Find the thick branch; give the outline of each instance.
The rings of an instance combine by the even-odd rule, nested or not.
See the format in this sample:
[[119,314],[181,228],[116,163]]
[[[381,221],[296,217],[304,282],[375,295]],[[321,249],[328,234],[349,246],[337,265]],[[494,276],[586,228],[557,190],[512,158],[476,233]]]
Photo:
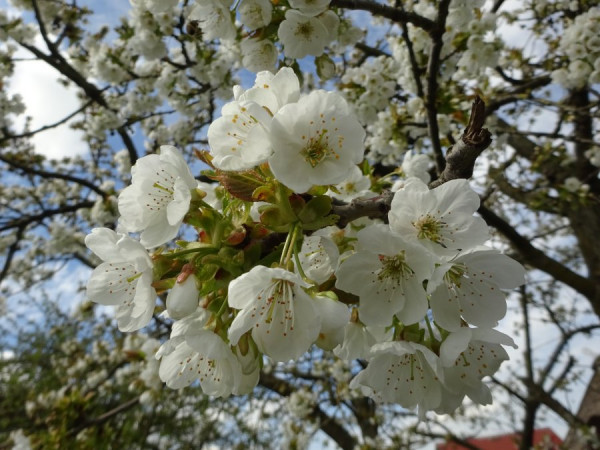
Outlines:
[[486,117],[485,110],[485,103],[477,96],[473,103],[471,113],[467,127],[458,141],[454,146],[447,151],[445,168],[438,178],[430,184],[430,188],[434,188],[450,180],[462,178],[468,179],[472,176],[474,165],[477,158],[492,142],[491,133],[483,125]]
[[7,255],[6,255],[4,264],[1,272],[0,273],[0,284],[4,280],[8,273],[10,266],[15,255],[19,247],[20,242],[23,237],[24,230],[24,226],[17,228],[17,232],[15,237],[15,241],[9,246]]
[[442,0],[439,4],[437,17],[434,28],[430,30],[430,34],[432,41],[427,68],[427,89],[425,99],[425,106],[427,111],[429,136],[431,141],[435,158],[437,173],[441,174],[444,169],[446,161],[442,151],[439,135],[439,127],[437,119],[437,106],[438,76],[441,53],[443,45],[443,35],[445,31],[445,24],[449,9],[450,0]]
[[340,217],[336,224],[342,228],[350,222],[361,217],[368,217],[374,219],[376,218],[385,219],[390,209],[391,203],[394,193],[390,191],[386,191],[380,195],[367,199],[354,199],[350,204],[333,204],[331,213]]
[[538,269],[547,273],[559,281],[569,286],[586,297],[592,299],[595,293],[595,286],[592,281],[574,272],[562,264],[548,256],[543,252],[532,245],[529,239],[521,235],[510,224],[483,205],[477,210],[488,224],[498,230],[501,234],[507,238],[514,248],[518,251],[524,262],[529,264]]
[[331,6],[353,10],[360,10],[367,11],[376,16],[384,17],[396,23],[411,23],[414,25],[427,31],[431,30],[435,27],[435,23],[431,20],[412,12],[408,12],[369,0],[332,0]]

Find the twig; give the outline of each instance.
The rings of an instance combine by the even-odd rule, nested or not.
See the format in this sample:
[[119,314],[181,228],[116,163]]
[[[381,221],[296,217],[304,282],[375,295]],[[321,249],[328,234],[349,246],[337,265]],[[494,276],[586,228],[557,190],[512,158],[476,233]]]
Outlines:
[[472,176],[474,165],[477,158],[492,142],[491,135],[488,129],[482,127],[486,118],[485,109],[485,104],[478,95],[473,103],[468,124],[461,137],[455,145],[447,151],[445,168],[438,178],[430,184],[430,188],[434,188],[450,180],[462,178],[468,179]]

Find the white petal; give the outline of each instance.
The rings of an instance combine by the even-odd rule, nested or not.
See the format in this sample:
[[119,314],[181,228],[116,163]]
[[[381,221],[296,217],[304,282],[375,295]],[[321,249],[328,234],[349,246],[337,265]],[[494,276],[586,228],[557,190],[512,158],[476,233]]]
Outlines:
[[112,230],[107,228],[95,228],[86,236],[85,241],[86,246],[100,258],[104,261],[109,262],[113,262],[122,261],[121,256],[117,248],[116,244],[120,236]]

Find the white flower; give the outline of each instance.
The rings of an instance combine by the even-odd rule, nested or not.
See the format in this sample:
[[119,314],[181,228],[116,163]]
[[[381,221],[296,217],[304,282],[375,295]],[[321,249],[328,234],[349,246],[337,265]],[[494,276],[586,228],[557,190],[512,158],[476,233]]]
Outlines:
[[328,42],[332,42],[336,39],[338,35],[338,31],[340,23],[339,17],[331,10],[328,10],[316,17],[321,21],[328,33]]
[[13,443],[12,450],[29,450],[32,448],[31,443],[29,438],[24,434],[22,429],[18,429],[10,432],[9,438]]
[[411,324],[422,320],[428,308],[426,293],[422,282],[430,276],[433,270],[433,260],[428,252],[407,243],[390,231],[386,224],[376,224],[359,231],[357,252],[344,261],[336,272],[336,287],[359,296],[359,314],[361,321],[368,325],[378,325],[387,326],[391,324],[394,315],[405,324]]
[[220,397],[227,397],[236,391],[242,377],[241,366],[235,355],[221,337],[209,330],[189,327],[186,333],[178,335],[172,335],[170,340],[163,344],[156,355],[156,359],[161,359],[159,374],[160,378],[171,388],[178,389],[188,386],[198,378],[204,394]]
[[442,393],[441,381],[443,376],[439,359],[431,350],[419,344],[404,341],[400,342],[395,341],[375,344],[372,350],[372,356],[366,369],[360,372],[350,383],[350,388],[360,388],[363,393],[380,402],[396,403],[406,408],[418,407],[421,418],[426,411],[435,409],[440,404]]
[[291,7],[297,9],[304,14],[308,16],[315,16],[326,10],[332,0],[290,0],[289,2]]
[[181,284],[178,280],[169,292],[167,296],[166,303],[167,310],[171,318],[177,320],[181,319],[195,312],[198,307],[199,301],[199,295],[196,277],[193,275],[189,275]]
[[261,369],[262,356],[254,346],[250,346],[244,356],[238,346],[234,350],[237,358],[241,365],[242,375],[241,379],[234,393],[237,395],[244,395],[250,393],[258,383],[260,375]]
[[307,277],[318,284],[324,283],[334,272],[338,265],[339,251],[334,242],[330,238],[323,236],[313,235],[305,237],[299,255],[299,260],[303,270]]
[[229,8],[231,1],[227,0],[202,0],[196,3],[189,16],[188,19],[198,21],[203,33],[204,40],[221,39],[231,40],[235,38],[236,34],[236,30],[231,19],[231,14]]
[[268,268],[264,266],[257,266],[253,269],[232,281],[229,286],[228,297],[229,306],[241,310],[235,318],[229,329],[229,339],[234,346],[243,334],[251,330],[252,337],[260,351],[276,361],[286,361],[297,358],[303,354],[317,338],[321,326],[321,322],[314,305],[314,300],[301,288],[309,286],[298,275],[280,268]]
[[392,201],[389,217],[390,228],[409,242],[416,242],[438,254],[454,254],[458,251],[468,249],[484,243],[489,237],[489,231],[485,222],[480,217],[472,216],[479,207],[479,197],[470,187],[466,180],[460,179],[449,181],[434,189],[429,190],[426,184],[416,178],[409,178],[402,189],[396,192]]
[[255,30],[267,26],[271,22],[272,8],[272,3],[268,0],[241,0],[237,10],[240,16],[240,22],[250,30]]
[[119,196],[118,205],[121,216],[120,223],[126,231],[133,232],[142,231],[140,238],[141,243],[147,248],[157,247],[171,240],[176,236],[185,215],[188,211],[191,198],[191,190],[196,188],[197,184],[182,156],[174,146],[162,145],[160,155],[148,155],[139,159],[132,169],[132,184],[123,190]]
[[345,180],[335,186],[339,193],[329,190],[327,194],[337,199],[348,202],[354,199],[354,198],[365,197],[365,198],[377,195],[371,191],[370,192],[371,182],[369,176],[363,174],[359,167],[353,166],[350,172],[345,179]]
[[370,355],[371,348],[377,343],[376,339],[364,325],[354,322],[348,322],[344,329],[344,335],[343,342],[335,348],[333,350],[334,354],[341,359],[348,361],[355,359],[367,359]]
[[269,142],[269,126],[271,118],[265,109],[256,102],[245,100],[239,101],[235,100],[223,106],[222,111],[222,116],[210,125],[207,134],[214,165],[221,170],[235,171],[248,170],[267,160],[272,151]]
[[317,90],[302,98],[298,102],[285,105],[275,115],[271,124],[271,143],[274,151],[269,160],[269,164],[276,178],[290,188],[299,193],[305,192],[315,185],[323,185],[339,183],[345,178],[352,167],[362,161],[364,152],[363,142],[365,135],[364,130],[351,111],[345,100],[339,94]]
[[276,47],[270,40],[266,39],[247,38],[241,41],[242,64],[246,69],[252,72],[255,72],[267,70],[272,70],[277,62],[278,54]]
[[444,386],[441,405],[435,411],[439,413],[452,413],[460,404],[466,394],[473,402],[484,405],[492,403],[492,398],[490,390],[482,381],[484,377],[493,375],[498,369],[502,361],[509,359],[507,353],[501,345],[508,345],[516,348],[514,341],[502,333],[492,329],[468,328],[464,327],[459,330],[448,335],[440,347],[440,360],[443,366],[444,376]]
[[125,235],[118,234],[108,228],[95,228],[85,239],[86,246],[104,261],[92,273],[87,286],[87,295],[90,300],[103,305],[113,305],[117,307],[116,313],[119,329],[123,331],[134,331],[146,326],[150,321],[154,310],[156,293],[152,285],[152,262],[145,249],[141,244]]
[[564,184],[565,189],[573,193],[579,190],[582,185],[582,182],[576,177],[569,177],[565,179]]
[[341,302],[328,297],[324,295],[317,295],[313,298],[321,321],[321,327],[316,344],[321,348],[325,350],[331,350],[342,343],[344,338],[344,328],[350,319],[350,311],[347,305]]
[[431,178],[428,171],[430,164],[430,160],[428,156],[423,154],[418,154],[406,153],[401,166],[402,170],[407,177],[414,177],[418,178],[425,183],[429,183]]
[[326,46],[330,41],[329,31],[319,18],[307,15],[292,9],[288,9],[285,15],[286,19],[281,22],[278,31],[278,36],[284,47],[284,53],[286,57],[300,59],[308,55],[318,56],[322,54]]
[[501,289],[513,289],[525,283],[525,270],[520,264],[509,257],[495,250],[483,247],[463,253],[446,263],[438,265],[429,281],[428,291],[431,295],[430,302],[434,318],[437,324],[446,330],[453,331],[461,328],[461,318],[474,326],[492,328],[505,315],[507,306],[505,296]]
[[235,100],[241,101],[246,100],[254,101],[269,111],[271,115],[275,115],[285,104],[297,102],[300,96],[300,87],[298,78],[292,69],[288,67],[283,67],[275,74],[269,71],[262,71],[257,73],[253,87],[247,90],[243,90],[239,85],[234,86],[233,90]]

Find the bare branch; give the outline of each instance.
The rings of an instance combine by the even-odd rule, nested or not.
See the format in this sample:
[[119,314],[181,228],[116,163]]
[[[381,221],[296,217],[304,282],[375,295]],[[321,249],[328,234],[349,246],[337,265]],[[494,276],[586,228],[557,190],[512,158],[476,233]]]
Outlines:
[[[581,275],[574,272],[567,267],[550,257],[540,250],[536,248],[531,244],[529,239],[518,233],[516,229],[507,222],[485,206],[481,205],[478,211],[479,213],[489,225],[497,229],[503,236],[507,238],[514,248],[518,251],[522,261],[531,265],[536,268],[545,272],[567,285],[571,287],[589,299],[593,299],[596,291],[596,287],[594,282]],[[600,305],[597,305],[599,310],[596,312],[600,314]]]
[[439,178],[430,184],[430,188],[434,188],[450,180],[462,178],[468,179],[472,176],[474,165],[477,158],[492,142],[491,133],[483,125],[486,117],[485,110],[485,103],[477,96],[473,103],[471,113],[468,124],[461,137],[455,145],[447,151],[445,167]]
[[104,198],[108,195],[101,189],[93,183],[89,181],[72,175],[36,169],[19,163],[0,154],[0,160],[12,167],[20,170],[26,173],[39,176],[43,178],[56,179],[60,179],[73,182],[88,188]]
[[331,213],[340,217],[336,224],[340,227],[344,227],[350,222],[361,217],[378,218],[385,219],[390,209],[391,203],[394,193],[390,191],[386,191],[380,195],[367,199],[354,199],[350,204],[340,203],[333,203]]
[[19,139],[29,137],[44,131],[55,128],[67,122],[78,114],[82,112],[95,101],[90,100],[79,108],[70,114],[58,121],[48,125],[45,125],[35,130],[28,131],[18,135],[6,135],[0,139],[0,144],[9,140]]
[[384,17],[396,23],[411,23],[414,25],[427,31],[431,30],[435,27],[435,23],[431,20],[425,17],[412,12],[407,12],[383,4],[368,0],[332,0],[331,6],[353,10],[361,10],[369,12],[375,16]]
[[438,76],[441,53],[443,45],[443,35],[445,31],[445,24],[449,9],[450,0],[442,0],[439,4],[435,27],[429,30],[432,41],[427,68],[427,89],[425,97],[425,106],[427,111],[429,135],[432,145],[435,158],[437,173],[441,174],[445,167],[446,162],[442,150],[439,135],[439,126],[437,120],[437,106]]

